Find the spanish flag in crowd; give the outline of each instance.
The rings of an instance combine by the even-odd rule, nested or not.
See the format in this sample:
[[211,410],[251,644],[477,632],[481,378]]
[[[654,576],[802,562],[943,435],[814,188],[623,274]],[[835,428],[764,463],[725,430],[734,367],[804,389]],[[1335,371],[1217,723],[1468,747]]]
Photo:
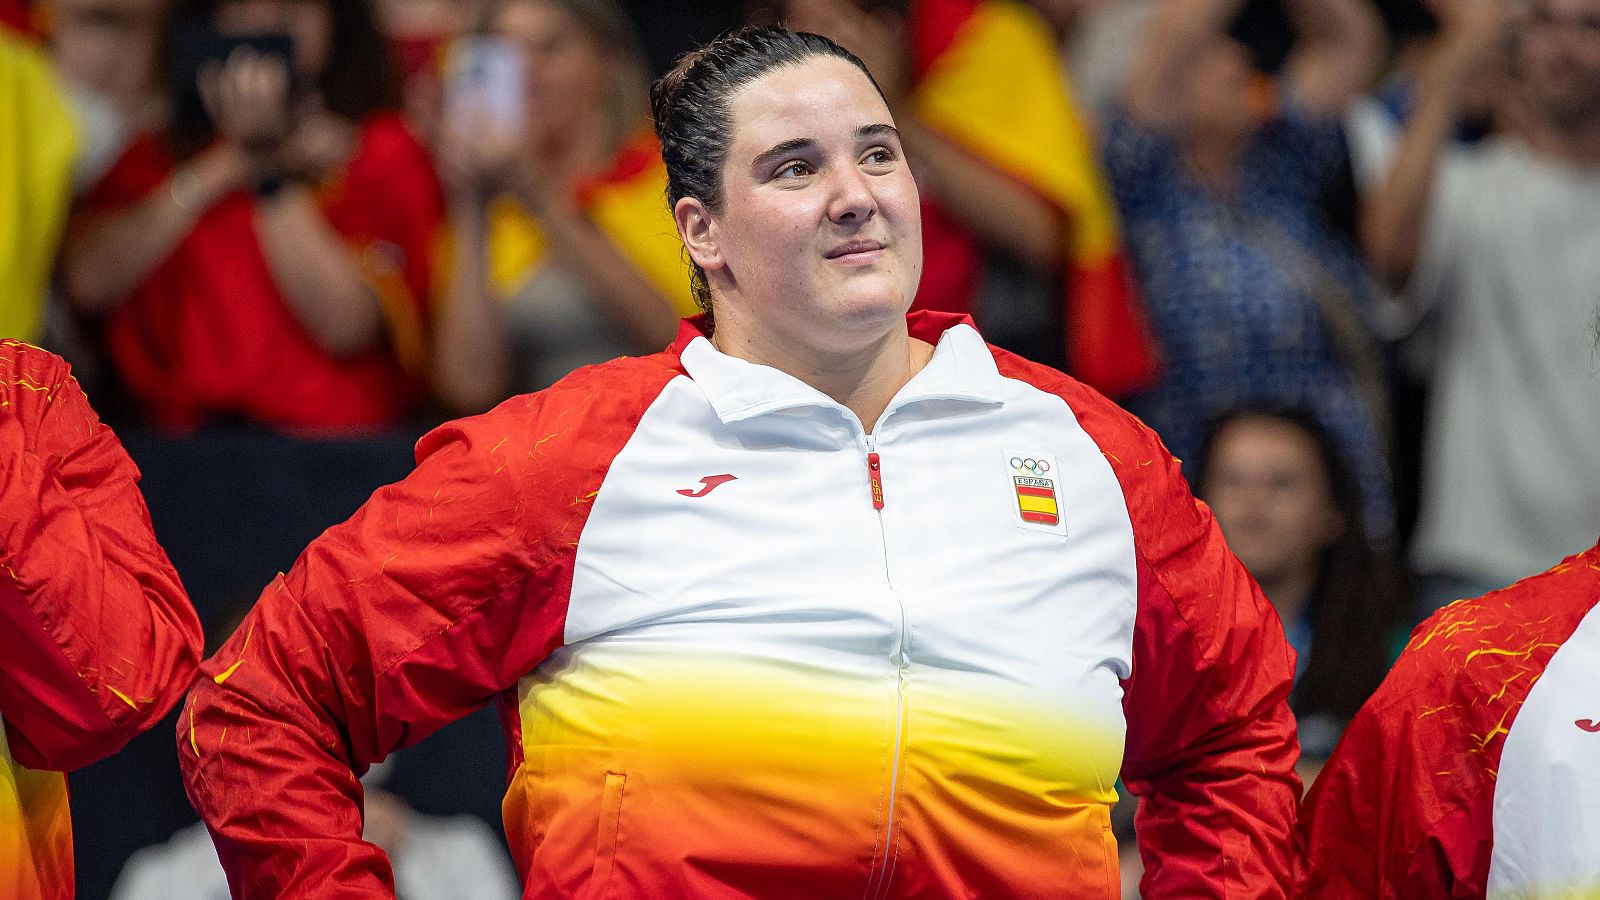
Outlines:
[[[914,110],[921,120],[979,160],[1018,180],[1061,210],[1069,222],[1065,286],[1067,358],[1072,375],[1105,393],[1118,396],[1151,384],[1158,364],[1155,346],[1144,319],[1128,261],[1122,249],[1112,194],[1100,171],[1092,140],[1066,88],[1052,36],[1034,12],[1016,0],[915,0],[910,13]],[[950,215],[925,199],[923,220],[925,255],[923,283],[916,307],[970,312],[981,275],[982,253],[975,237]]]
[[[576,200],[595,224],[646,279],[674,303],[674,309],[681,317],[699,313],[687,280],[682,247],[672,216],[664,201],[667,178],[654,133],[642,129],[620,149],[606,172],[576,187]],[[491,287],[506,297],[517,289],[547,253],[546,240],[533,218],[511,197],[501,197],[491,206],[488,238]],[[443,275],[449,271],[454,248],[447,232],[440,242],[441,262],[436,271]],[[441,285],[437,297],[446,296]]]

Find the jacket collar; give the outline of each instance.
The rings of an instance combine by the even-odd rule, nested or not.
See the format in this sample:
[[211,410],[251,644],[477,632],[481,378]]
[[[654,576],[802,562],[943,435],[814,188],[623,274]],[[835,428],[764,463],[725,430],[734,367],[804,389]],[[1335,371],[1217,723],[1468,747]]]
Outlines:
[[[703,315],[683,320],[673,350],[678,354],[684,370],[698,384],[723,423],[732,423],[783,410],[806,406],[840,409],[838,402],[783,371],[723,354],[709,342]],[[885,413],[909,403],[933,399],[983,405],[1000,405],[1003,401],[1002,380],[991,352],[967,315],[919,311],[907,315],[909,334],[936,346],[931,360],[893,397]]]

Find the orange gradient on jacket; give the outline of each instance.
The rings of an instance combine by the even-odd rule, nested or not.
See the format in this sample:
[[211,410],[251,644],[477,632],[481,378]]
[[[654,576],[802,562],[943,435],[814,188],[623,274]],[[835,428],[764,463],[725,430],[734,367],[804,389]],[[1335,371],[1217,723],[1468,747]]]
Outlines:
[[519,687],[524,762],[515,774],[504,808],[508,837],[535,896],[567,896],[583,889],[625,896],[772,897],[951,895],[978,885],[986,896],[1116,897],[1117,870],[1108,821],[1124,738],[992,676],[912,666],[902,673],[887,660],[847,663],[853,670],[731,651],[712,657],[623,644],[578,646],[561,651]]
[[66,779],[62,773],[30,770],[16,764],[0,733],[0,896],[10,900],[70,900],[72,893],[73,856]]

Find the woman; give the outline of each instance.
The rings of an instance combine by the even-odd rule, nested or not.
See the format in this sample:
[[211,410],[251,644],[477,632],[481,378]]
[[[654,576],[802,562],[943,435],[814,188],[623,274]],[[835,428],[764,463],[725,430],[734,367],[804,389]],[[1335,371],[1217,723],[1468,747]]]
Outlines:
[[889,109],[860,61],[823,37],[768,28],[739,31],[688,55],[656,87],[654,102],[674,217],[713,317],[688,321],[669,351],[583,369],[548,389],[438,430],[419,445],[419,469],[313,544],[211,663],[183,719],[179,745],[191,797],[211,828],[238,897],[300,896],[314,889],[383,895],[389,890],[383,856],[360,841],[355,769],[499,694],[514,766],[504,807],[508,838],[531,897],[1113,896],[1118,872],[1107,817],[1119,771],[1144,802],[1152,895],[1284,897],[1295,795],[1289,652],[1267,606],[1152,434],[1087,387],[986,345],[964,317],[908,312],[922,276],[919,201]]
[[186,430],[216,419],[241,418],[295,433],[351,432],[386,427],[407,414],[417,401],[431,246],[442,205],[429,160],[395,113],[387,56],[363,0],[187,0],[175,10],[165,55],[179,71],[173,87],[174,114],[164,131],[136,141],[86,201],[69,228],[62,273],[66,293],[79,311],[106,316],[110,359],[150,419],[168,429]]
[[1401,570],[1368,538],[1362,519],[1359,492],[1331,440],[1308,412],[1245,410],[1225,415],[1210,433],[1198,462],[1199,493],[1211,506],[1230,546],[1273,604],[1298,657],[1296,685],[1290,701],[1299,725],[1302,776],[1309,782],[1331,752],[1345,724],[1382,681],[1403,640],[1406,604]]
[[1209,423],[1236,406],[1304,406],[1334,438],[1361,487],[1365,525],[1377,540],[1393,540],[1395,524],[1385,436],[1387,385],[1381,352],[1367,324],[1367,282],[1354,248],[1335,235],[1319,208],[1320,195],[1342,159],[1341,117],[1347,103],[1366,82],[1382,45],[1377,15],[1367,0],[1288,3],[1297,27],[1297,41],[1275,85],[1255,72],[1248,49],[1228,37],[1229,20],[1245,5],[1239,0],[1162,0],[1148,28],[1119,105],[1106,117],[1104,153],[1143,293],[1167,366],[1159,383],[1131,404],[1182,460],[1193,462]]
[[449,407],[463,413],[480,411],[513,394],[547,387],[575,368],[631,353],[650,352],[670,343],[678,318],[695,310],[683,283],[682,247],[659,201],[667,180],[647,120],[647,80],[642,55],[624,13],[610,0],[500,0],[488,9],[489,32],[514,42],[526,58],[525,109],[520,130],[472,114],[455,114],[440,155],[450,203],[450,269],[436,337],[433,386]]

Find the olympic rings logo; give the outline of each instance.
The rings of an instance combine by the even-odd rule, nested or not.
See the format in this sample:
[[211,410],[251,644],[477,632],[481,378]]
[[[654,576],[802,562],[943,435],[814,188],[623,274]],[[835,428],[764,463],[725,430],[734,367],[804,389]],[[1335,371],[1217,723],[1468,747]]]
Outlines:
[[1020,472],[1025,471],[1035,475],[1043,475],[1049,472],[1051,467],[1048,461],[1039,459],[1011,457],[1010,464],[1013,469]]

